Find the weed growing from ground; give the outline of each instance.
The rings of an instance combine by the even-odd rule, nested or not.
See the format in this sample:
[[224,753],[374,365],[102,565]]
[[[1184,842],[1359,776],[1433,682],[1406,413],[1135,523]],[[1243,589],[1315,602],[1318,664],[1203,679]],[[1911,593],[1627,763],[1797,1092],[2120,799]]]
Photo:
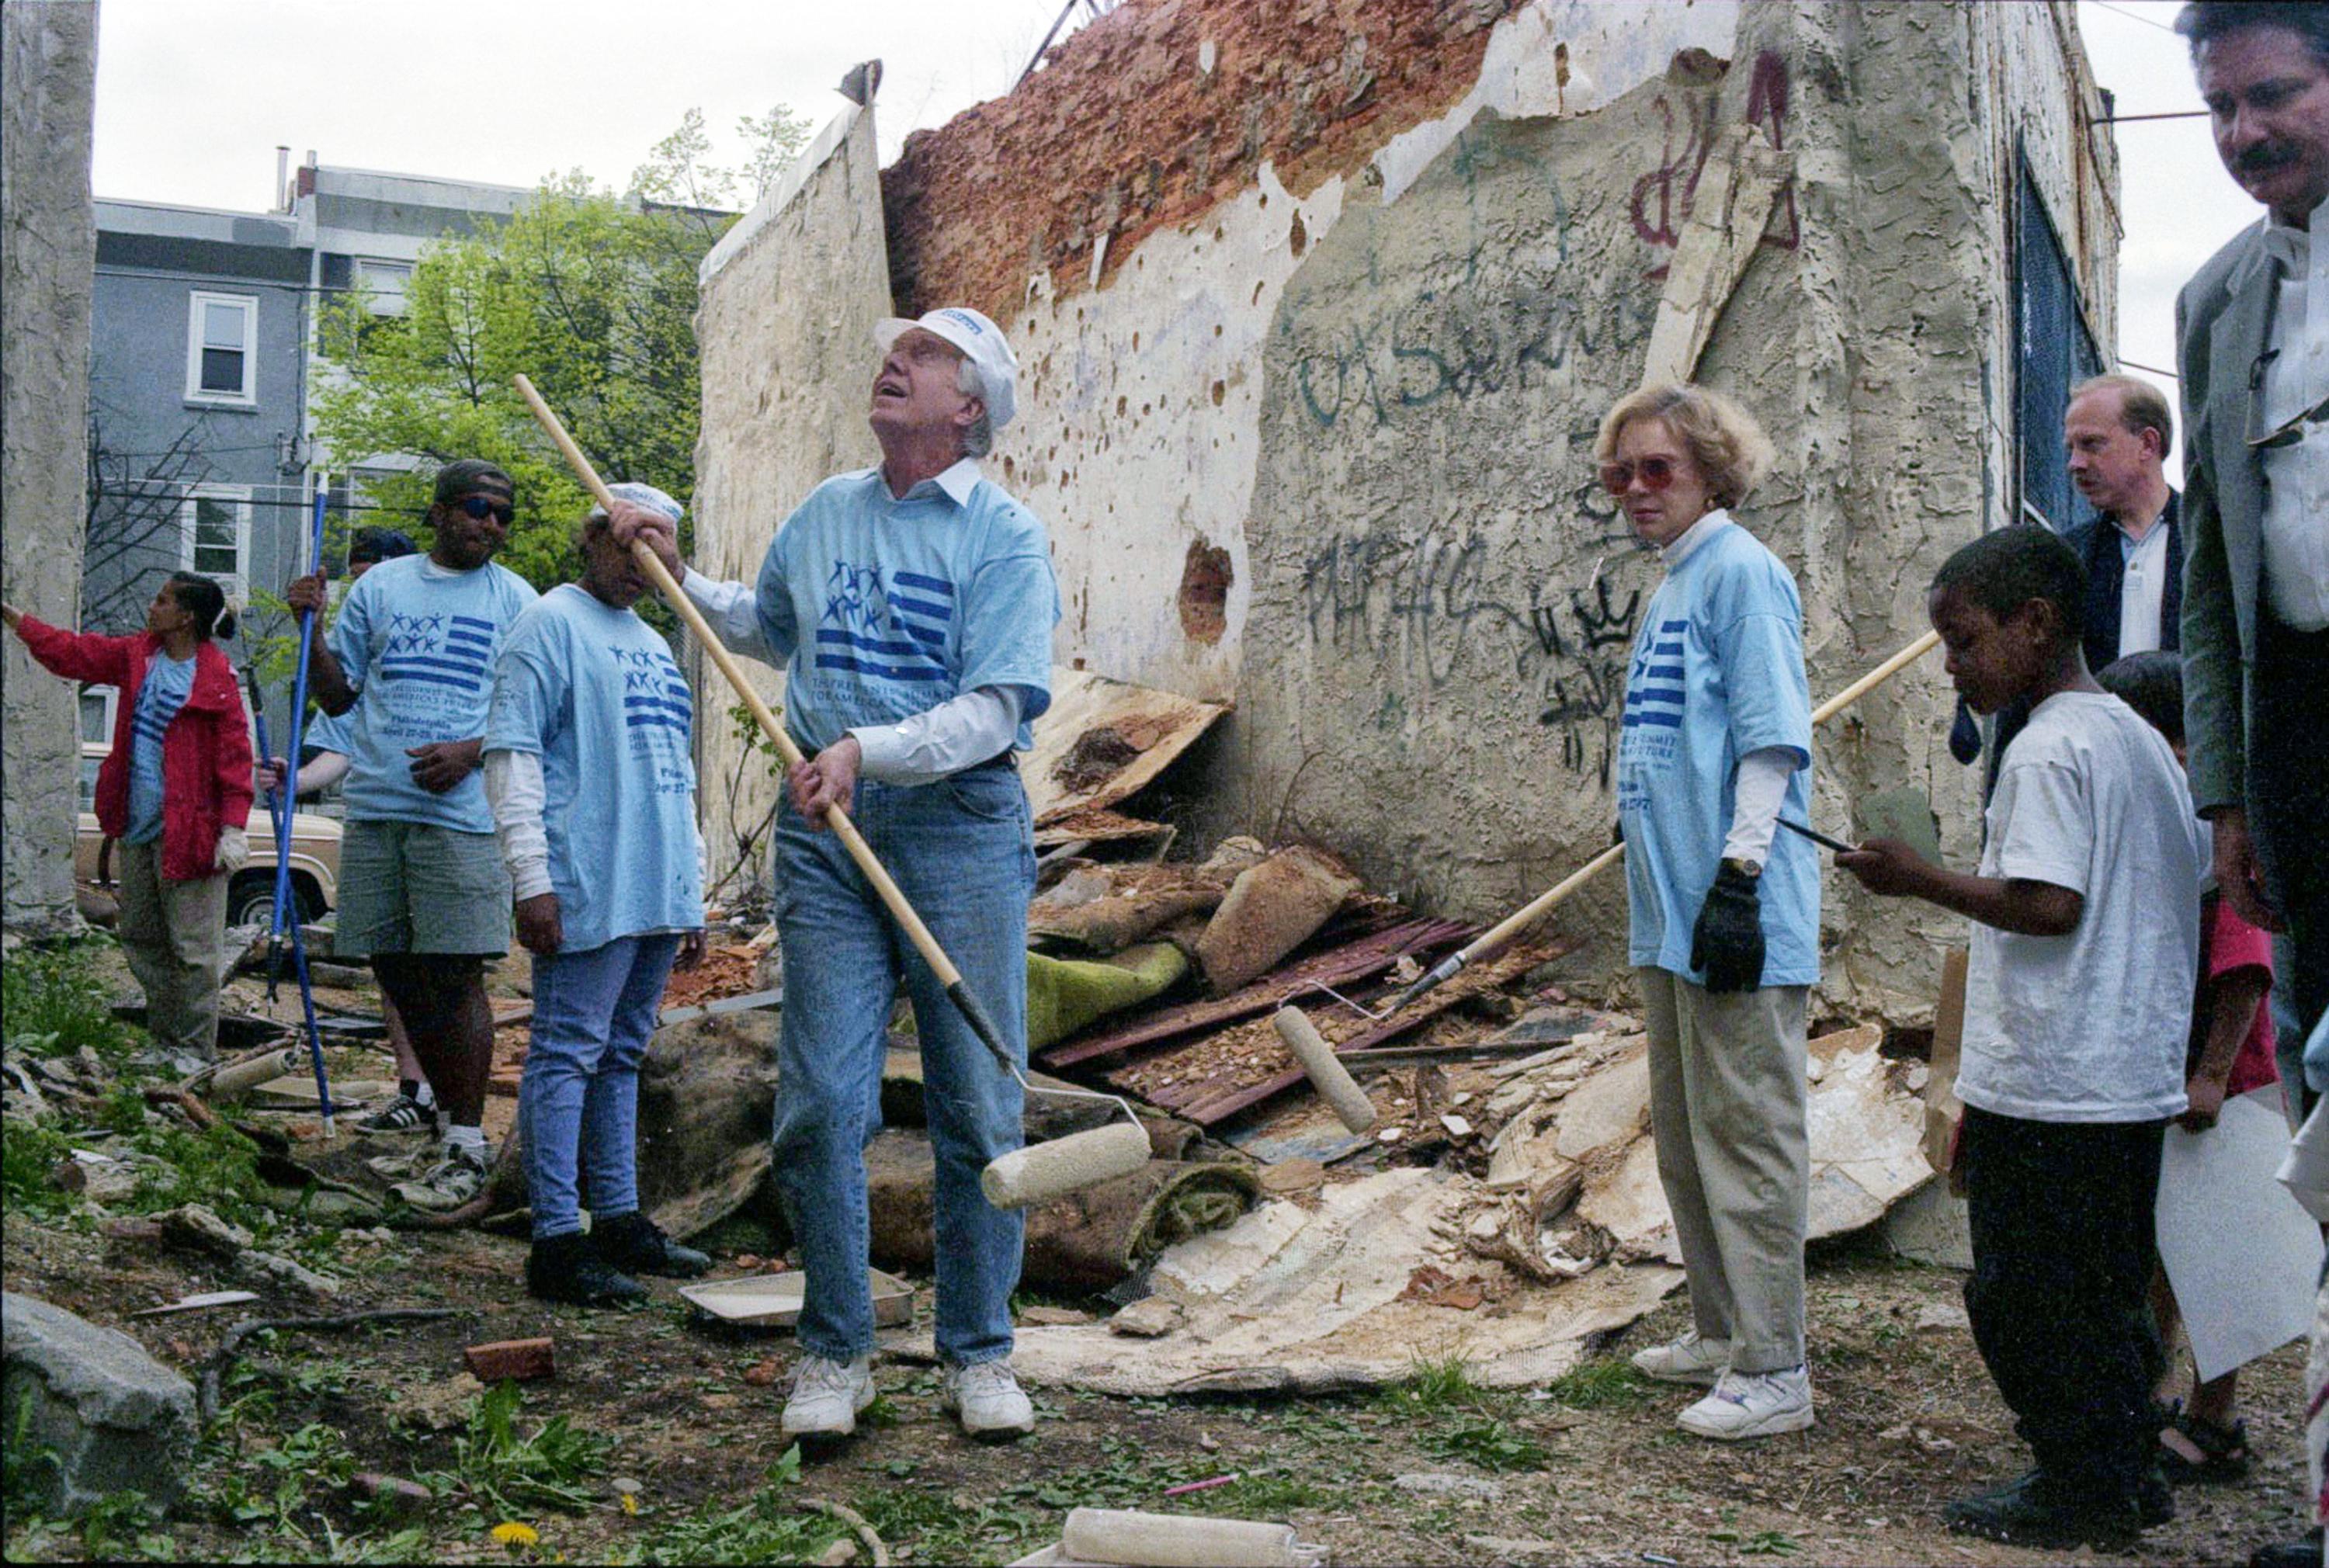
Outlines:
[[1606,1357],[1586,1362],[1550,1384],[1545,1391],[1551,1401],[1570,1409],[1619,1409],[1641,1405],[1659,1397],[1656,1387],[1625,1359]]
[[0,960],[0,1025],[8,1050],[48,1057],[72,1056],[87,1046],[110,1065],[121,1066],[135,1047],[133,1032],[112,1017],[103,983],[95,973],[97,952],[112,945],[110,938],[93,937],[55,947],[24,946]]
[[61,1214],[71,1206],[71,1197],[50,1184],[50,1172],[70,1155],[70,1141],[45,1118],[9,1117],[0,1140],[0,1186],[8,1211],[42,1217]]
[[514,1420],[523,1397],[517,1384],[504,1381],[479,1399],[465,1432],[455,1440],[455,1469],[420,1478],[441,1494],[457,1491],[494,1516],[505,1518],[522,1516],[531,1504],[581,1511],[596,1499],[587,1481],[603,1471],[611,1441],[573,1426],[565,1415],[552,1416],[531,1435],[520,1437]]

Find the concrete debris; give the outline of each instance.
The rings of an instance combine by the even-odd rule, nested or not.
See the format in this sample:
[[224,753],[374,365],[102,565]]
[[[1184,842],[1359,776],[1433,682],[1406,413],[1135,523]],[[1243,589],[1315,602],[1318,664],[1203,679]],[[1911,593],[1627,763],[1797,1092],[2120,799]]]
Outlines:
[[1337,858],[1308,845],[1296,845],[1277,852],[1238,876],[1197,944],[1196,955],[1209,985],[1218,994],[1234,991],[1270,970],[1317,931],[1349,899],[1362,890],[1361,879]]
[[1413,1472],[1394,1477],[1391,1484],[1399,1489],[1424,1496],[1496,1501],[1504,1498],[1504,1488],[1501,1483],[1485,1478],[1444,1472]]
[[337,1295],[342,1282],[310,1270],[293,1260],[270,1253],[254,1250],[242,1253],[236,1260],[236,1273],[252,1283],[287,1287],[318,1300],[328,1300]]
[[224,1219],[202,1204],[187,1204],[152,1216],[161,1225],[163,1238],[167,1244],[231,1261],[239,1257],[254,1245],[254,1236],[247,1230]]
[[466,1427],[477,1401],[486,1393],[486,1385],[466,1370],[444,1381],[401,1392],[389,1411],[392,1420],[405,1426],[432,1432],[453,1431]]
[[179,1496],[196,1433],[194,1389],[186,1379],[153,1358],[128,1334],[95,1325],[41,1299],[9,1291],[0,1298],[0,1324],[5,1324],[5,1416],[11,1449],[11,1489],[24,1484],[47,1512],[72,1513],[117,1493],[135,1492],[165,1508]]

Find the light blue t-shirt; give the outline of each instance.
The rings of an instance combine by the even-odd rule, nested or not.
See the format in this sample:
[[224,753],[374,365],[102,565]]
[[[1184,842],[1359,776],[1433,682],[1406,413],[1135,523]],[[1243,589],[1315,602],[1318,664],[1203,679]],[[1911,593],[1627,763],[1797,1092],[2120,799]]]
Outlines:
[[[1734,811],[1736,770],[1740,758],[1765,747],[1786,746],[1800,759],[1786,790],[1782,813],[1808,822],[1811,723],[1797,589],[1786,567],[1749,531],[1724,518],[1672,570],[1652,598],[1633,643],[1617,769],[1617,802],[1624,830],[1630,921],[1629,962],[1703,981],[1689,962],[1693,928],[1716,873]],[[1809,985],[1818,979],[1819,869],[1812,842],[1783,831],[1777,833],[1759,882],[1766,986]]]
[[854,727],[899,723],[963,693],[988,686],[1016,686],[1023,694],[1016,749],[1032,746],[1031,722],[1049,707],[1052,628],[1060,617],[1060,600],[1042,525],[1025,507],[983,477],[971,484],[959,503],[938,480],[926,481],[893,500],[877,468],[836,476],[819,486],[781,526],[769,549],[757,584],[756,610],[768,646],[787,663],[787,728],[807,751],[821,749]]
[[611,608],[575,584],[558,586],[518,617],[497,660],[486,748],[540,755],[542,764],[550,875],[560,906],[563,953],[585,952],[623,936],[702,926],[702,875],[695,827],[691,692],[660,634],[633,612]]
[[164,793],[163,751],[165,733],[191,694],[196,662],[193,655],[180,662],[157,650],[152,654],[140,687],[133,716],[127,825],[124,841],[141,845],[155,841],[161,835]]
[[412,780],[408,747],[479,737],[486,732],[495,659],[514,621],[538,596],[521,577],[495,563],[467,572],[453,572],[419,554],[376,565],[350,588],[330,633],[330,648],[360,699],[348,714],[351,766],[344,793],[348,820],[425,822],[468,832],[490,833],[494,827],[480,774],[473,773],[445,794],[426,791]]
[[347,716],[332,716],[316,709],[306,716],[301,733],[300,743],[303,750],[330,751],[344,756],[353,756],[354,742]]

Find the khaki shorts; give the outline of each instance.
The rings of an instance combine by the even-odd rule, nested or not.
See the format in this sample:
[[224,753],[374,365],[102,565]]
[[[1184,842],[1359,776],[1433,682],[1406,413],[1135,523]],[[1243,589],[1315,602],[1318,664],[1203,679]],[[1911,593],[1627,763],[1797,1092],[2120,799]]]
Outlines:
[[500,956],[510,948],[512,887],[495,834],[461,831],[433,824],[368,820],[344,823],[337,889],[340,900],[333,947],[335,957],[419,953]]

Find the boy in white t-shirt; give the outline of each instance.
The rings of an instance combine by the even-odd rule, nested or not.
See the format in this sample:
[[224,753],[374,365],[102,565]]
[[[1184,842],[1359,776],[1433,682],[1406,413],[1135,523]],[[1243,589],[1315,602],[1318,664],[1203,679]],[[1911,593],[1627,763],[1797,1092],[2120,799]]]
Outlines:
[[2150,1393],[2164,1359],[2145,1297],[2155,1258],[2154,1210],[2166,1122],[2185,1109],[2184,1056],[2200,944],[2194,897],[2207,859],[2181,770],[2159,733],[2092,680],[2081,652],[2083,568],[2067,546],[2042,528],[2013,526],[1957,550],[1935,577],[1928,604],[1960,696],[1983,715],[2024,698],[2032,715],[2004,756],[1987,814],[1980,872],[1965,876],[1928,863],[1898,840],[1874,840],[1836,861],[1877,894],[1918,896],[1974,920],[1957,1096],[1966,1104],[1960,1147],[1975,1268],[1965,1289],[1975,1340],[2038,1464],[2026,1477],[1944,1509],[1951,1529],[2031,1545],[2122,1545],[2174,1511],[2155,1457],[2158,1417]]

